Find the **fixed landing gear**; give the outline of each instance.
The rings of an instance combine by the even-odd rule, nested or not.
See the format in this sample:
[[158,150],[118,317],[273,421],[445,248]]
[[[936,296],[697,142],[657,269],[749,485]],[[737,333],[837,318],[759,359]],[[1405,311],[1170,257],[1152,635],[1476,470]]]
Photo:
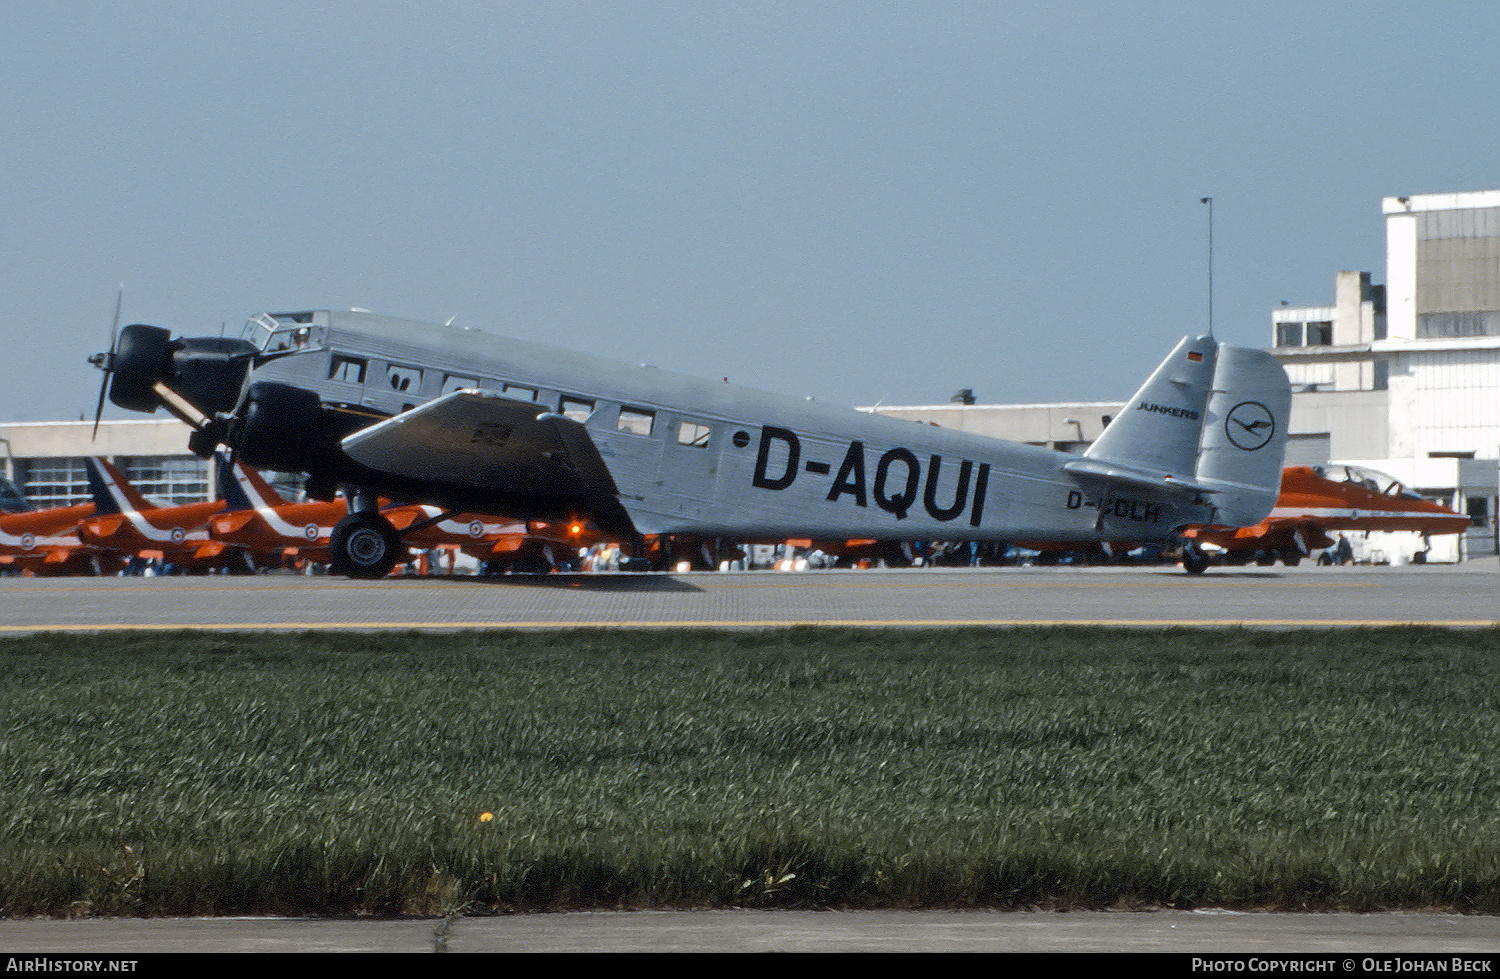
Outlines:
[[1182,554],[1182,564],[1185,571],[1190,574],[1195,575],[1202,574],[1209,564],[1209,557],[1198,544],[1195,540],[1189,540],[1183,545]]
[[356,578],[380,578],[389,574],[404,551],[400,538],[390,521],[378,513],[350,513],[337,524],[330,535],[331,569],[334,573]]

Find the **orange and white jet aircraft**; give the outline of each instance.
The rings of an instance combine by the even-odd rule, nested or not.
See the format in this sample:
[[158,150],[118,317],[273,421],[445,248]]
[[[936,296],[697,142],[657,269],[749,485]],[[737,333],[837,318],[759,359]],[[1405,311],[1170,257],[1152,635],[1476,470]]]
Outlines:
[[1317,467],[1285,467],[1279,495],[1270,516],[1256,525],[1229,530],[1189,529],[1185,535],[1225,552],[1225,560],[1249,560],[1252,556],[1265,565],[1279,558],[1287,565],[1294,565],[1310,552],[1336,544],[1329,531],[1414,531],[1424,535],[1460,533],[1470,525],[1470,518],[1410,491],[1390,475],[1362,467],[1333,464]]
[[264,563],[277,566],[301,560],[327,564],[330,560],[328,538],[333,525],[347,513],[347,507],[340,501],[289,502],[256,471],[237,463],[225,465],[220,455],[219,483],[228,505],[227,509],[211,517],[208,523],[208,536],[222,544],[242,548]]
[[[243,548],[258,557],[280,564],[300,559],[325,564],[334,563],[329,540],[334,528],[350,512],[343,500],[289,502],[254,469],[237,462],[219,469],[229,509],[209,519],[209,535],[218,542]],[[580,523],[564,526],[540,522],[525,523],[487,516],[455,517],[429,505],[386,506],[381,512],[400,531],[407,558],[434,549],[468,555],[491,567],[502,565],[530,569],[559,566],[566,552],[593,540],[588,529]]]
[[87,504],[12,513],[0,515],[0,568],[38,575],[101,574],[118,570],[122,563],[112,552],[98,550],[82,543],[77,532],[78,523],[94,514],[95,504]]
[[175,506],[157,506],[146,499],[115,466],[100,458],[92,457],[85,459],[96,512],[78,523],[78,532],[81,543],[121,555],[160,558],[164,563],[191,570],[223,569],[240,573],[255,570],[245,550],[210,539],[207,529],[209,519],[226,508],[225,499]]
[[426,527],[408,532],[408,539],[419,548],[447,552],[450,572],[454,555],[461,553],[478,560],[483,568],[492,573],[508,570],[520,572],[544,572],[568,567],[579,548],[604,541],[604,537],[585,522],[520,521],[490,516],[448,517],[439,508],[428,505],[412,505],[420,514],[411,526],[427,523]]

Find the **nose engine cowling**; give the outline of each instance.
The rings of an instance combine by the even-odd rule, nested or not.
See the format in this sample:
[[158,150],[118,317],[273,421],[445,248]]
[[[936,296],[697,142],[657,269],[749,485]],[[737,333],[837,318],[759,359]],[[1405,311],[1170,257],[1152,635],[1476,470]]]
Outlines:
[[106,374],[99,397],[101,409],[106,394],[113,403],[126,410],[152,413],[161,406],[192,427],[187,446],[198,456],[209,459],[220,445],[228,446],[242,460],[254,467],[308,472],[325,491],[318,498],[332,498],[337,474],[351,465],[339,448],[339,439],[373,420],[368,414],[325,410],[315,392],[283,383],[260,381],[245,383],[252,368],[265,359],[261,350],[245,340],[213,337],[173,338],[166,328],[134,323],[119,331],[108,352],[94,355],[89,361]]
[[238,403],[245,376],[258,350],[251,343],[238,339],[210,337],[172,339],[169,330],[145,324],[132,324],[122,329],[111,351],[90,359],[108,375],[108,396],[115,405],[128,410],[150,413],[163,406],[201,432],[220,416],[232,412]]
[[157,383],[167,381],[172,372],[172,341],[168,330],[143,324],[132,324],[122,331],[112,352],[96,359],[95,363],[110,372],[109,399],[120,407],[128,410],[153,413],[161,401],[154,388]]
[[258,350],[244,340],[208,337],[179,340],[172,356],[174,379],[168,385],[212,419],[218,414],[232,412],[239,400],[246,374]]

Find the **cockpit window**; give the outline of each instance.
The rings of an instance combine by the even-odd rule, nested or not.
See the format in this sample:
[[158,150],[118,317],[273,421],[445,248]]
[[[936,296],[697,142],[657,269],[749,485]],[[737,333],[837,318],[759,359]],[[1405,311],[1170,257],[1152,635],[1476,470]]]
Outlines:
[[1414,499],[1422,499],[1420,495],[1409,489],[1391,475],[1365,467],[1339,464],[1330,464],[1316,469],[1319,475],[1332,481],[1358,486],[1370,492],[1390,496],[1397,496]]
[[249,319],[241,333],[241,337],[265,353],[292,352],[308,349],[321,349],[326,344],[326,327],[312,323],[312,313],[275,314],[262,313]]

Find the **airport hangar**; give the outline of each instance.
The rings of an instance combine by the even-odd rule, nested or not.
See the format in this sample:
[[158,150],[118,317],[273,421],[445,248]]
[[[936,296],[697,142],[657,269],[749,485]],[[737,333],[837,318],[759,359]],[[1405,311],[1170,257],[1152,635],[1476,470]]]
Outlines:
[[[1471,516],[1473,525],[1462,537],[1434,538],[1426,560],[1445,563],[1497,553],[1500,482],[1500,190],[1385,198],[1386,285],[1372,284],[1370,272],[1338,272],[1331,306],[1280,306],[1270,313],[1270,350],[1286,367],[1293,389],[1287,465],[1354,464],[1389,473],[1410,488]],[[195,502],[217,496],[213,467],[186,452],[187,428],[175,419],[102,421],[95,439],[92,422],[0,423],[3,472],[39,508],[87,501],[85,455],[111,458],[146,495],[163,503]],[[1124,406],[1116,401],[1021,405],[983,405],[965,390],[943,405],[881,406],[864,410],[1080,453]],[[1367,556],[1400,564],[1425,546],[1414,534],[1369,535]]]

